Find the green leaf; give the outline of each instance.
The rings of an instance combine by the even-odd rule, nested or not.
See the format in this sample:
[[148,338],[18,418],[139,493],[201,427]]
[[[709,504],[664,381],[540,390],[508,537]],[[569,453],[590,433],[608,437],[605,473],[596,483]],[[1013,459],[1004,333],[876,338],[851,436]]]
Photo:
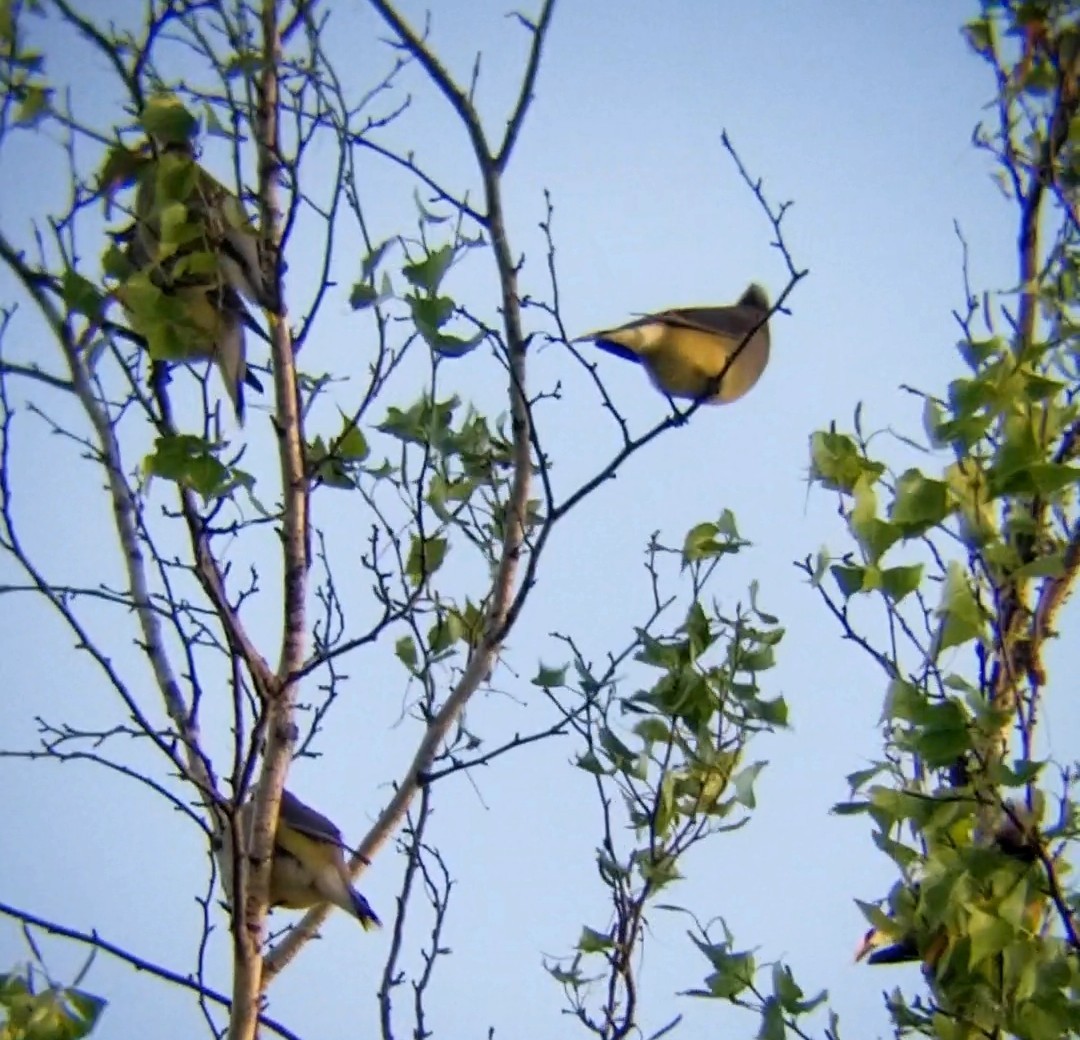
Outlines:
[[737,552],[749,543],[739,537],[733,515],[726,510],[719,521],[698,524],[686,534],[682,551],[682,555],[684,564],[707,558],[715,558],[723,555]]
[[[883,764],[877,764],[868,768],[850,773],[845,778],[850,788],[853,792],[858,790],[881,771]],[[840,811],[837,807],[834,811]]]
[[361,310],[371,306],[380,299],[378,290],[373,285],[363,282],[356,282],[353,286],[349,296],[349,305],[355,311]]
[[928,441],[933,448],[941,448],[947,446],[947,442],[939,436],[939,431],[944,421],[944,413],[940,403],[927,396],[924,400],[922,419],[924,431]]
[[863,590],[866,577],[866,568],[860,566],[835,564],[829,568],[844,598],[850,598],[857,593]]
[[641,768],[636,754],[616,736],[609,727],[601,727],[598,736],[600,745],[617,771],[623,772],[631,776],[639,775]]
[[690,661],[695,661],[700,658],[716,639],[711,630],[709,620],[700,602],[696,600],[689,606],[687,618],[682,627],[687,637],[689,645],[688,649]]
[[430,652],[435,655],[443,654],[453,646],[462,636],[460,616],[454,610],[440,614],[429,630],[427,638]]
[[306,466],[310,475],[321,484],[329,487],[347,490],[355,489],[356,483],[349,471],[344,458],[336,451],[331,451],[321,436],[316,436],[314,441],[304,446]]
[[229,141],[235,141],[233,133],[220,120],[213,106],[207,103],[202,106],[202,117],[207,135]]
[[597,757],[591,750],[577,757],[575,765],[579,768],[591,774],[598,776],[604,776],[609,774],[612,770],[602,764]]
[[[717,698],[708,681],[694,669],[673,666],[673,670],[662,678],[648,692],[636,694],[630,703],[651,705],[663,713],[681,720],[695,730],[711,720],[717,708]],[[639,655],[639,659],[644,659],[644,655]]]
[[661,778],[652,815],[652,829],[661,841],[666,841],[669,835],[671,826],[678,816],[675,794],[676,776],[672,771],[666,771]]
[[240,49],[229,52],[224,71],[227,79],[238,79],[242,77],[250,81],[257,78],[262,69],[264,64],[261,51],[245,48]]
[[764,761],[759,761],[745,767],[732,778],[735,801],[749,809],[754,809],[756,805],[756,797],[754,791],[754,785],[758,776],[768,763]]
[[1059,550],[1035,559],[1012,572],[1012,579],[1019,580],[1032,578],[1059,577],[1065,573],[1066,559],[1064,550]]
[[67,268],[63,274],[61,280],[61,290],[64,301],[70,310],[96,320],[101,316],[104,302],[104,295],[96,285],[75,271]]
[[671,737],[671,731],[667,723],[661,719],[653,717],[640,720],[634,727],[633,732],[648,744],[666,744]]
[[951,446],[961,454],[966,454],[980,441],[985,437],[993,422],[994,415],[988,414],[964,415],[955,419],[943,422],[937,428],[935,442],[936,446]]
[[782,1008],[774,997],[769,997],[764,1002],[761,1013],[762,1017],[761,1024],[757,1034],[758,1040],[783,1040],[786,1035],[786,1029],[784,1021]]
[[89,1035],[97,1023],[106,1005],[104,1000],[79,989],[49,986],[36,994],[28,980],[18,975],[0,975],[0,1009],[6,1010],[6,1022],[0,1023],[0,1036],[7,1040],[79,1040]]
[[536,676],[532,680],[533,685],[546,689],[565,688],[568,665],[557,668],[545,666],[541,664]]
[[811,459],[810,478],[828,489],[851,493],[860,477],[866,477],[873,483],[884,471],[884,466],[869,460],[863,456],[852,438],[832,430],[828,432],[815,432],[811,438]]
[[653,890],[653,896],[669,884],[680,879],[681,875],[678,870],[678,860],[674,855],[645,853],[637,858],[636,864],[642,879],[650,885]]
[[443,537],[422,538],[418,536],[413,536],[406,564],[406,574],[414,585],[420,585],[438,571],[446,557],[448,549],[448,540]]
[[1040,460],[1043,454],[1029,415],[1025,414],[1011,414],[1005,421],[1000,442],[989,471],[989,482],[992,495],[1009,493],[1025,489],[1028,485],[1027,475],[1032,464]]
[[114,241],[111,240],[102,256],[102,272],[107,279],[114,282],[125,282],[134,274],[135,270],[126,252]]
[[889,598],[895,603],[899,603],[909,594],[919,588],[922,580],[923,564],[899,566],[881,571],[881,586]]
[[979,56],[988,56],[992,51],[994,35],[989,17],[980,17],[967,22],[963,27],[962,31],[966,41],[971,49]]
[[387,239],[373,248],[364,258],[362,262],[362,276],[363,280],[367,281],[371,280],[381,262],[390,246],[394,244],[395,239]]
[[890,513],[892,521],[901,527],[906,537],[917,536],[941,523],[949,514],[948,487],[944,482],[926,478],[918,469],[909,469],[898,478]]
[[100,1018],[107,1004],[106,1000],[78,989],[68,988],[62,991],[71,1020],[72,1030],[69,1034],[73,1040],[77,1040],[90,1034]]
[[150,98],[140,115],[139,121],[148,135],[164,143],[184,143],[192,139],[197,131],[197,120],[183,105],[174,94],[160,94]]
[[587,954],[597,953],[614,948],[614,943],[611,937],[605,933],[584,926],[576,948],[582,953]]
[[404,411],[392,405],[388,408],[386,417],[377,429],[405,442],[418,444],[439,451],[444,450],[451,434],[455,411],[460,404],[458,396],[453,396],[447,400],[433,403],[430,398],[424,397]]
[[1008,923],[977,908],[972,908],[968,921],[967,934],[970,940],[969,968],[974,968],[986,960],[1001,952],[1014,938],[1014,930]]
[[929,724],[921,730],[916,730],[910,739],[901,740],[901,745],[917,753],[928,768],[947,768],[955,763],[972,748],[972,734],[968,726],[946,725],[935,726]]
[[483,333],[479,332],[470,337],[456,336],[439,331],[453,315],[456,305],[451,298],[438,296],[422,297],[412,295],[407,298],[415,325],[419,333],[432,349],[443,356],[456,358],[469,354],[483,339]]
[[402,273],[409,283],[429,293],[435,293],[454,260],[453,246],[447,245],[432,251],[422,260],[402,266]]
[[[1076,1030],[1075,1010],[1070,1017],[1071,1002],[1067,1004],[1046,1001],[1039,1003],[1029,999],[1018,1006],[1016,1013],[1016,1023],[1010,1022],[1010,1035],[1020,1036],[1027,1040],[1057,1040],[1074,1035]],[[1037,972],[1038,966],[1027,957],[1024,967],[1031,973]]]
[[438,296],[422,297],[410,294],[407,298],[413,319],[422,335],[426,338],[433,335],[452,317],[456,305],[452,298]]
[[342,435],[337,438],[335,445],[335,453],[350,461],[360,462],[368,457],[370,449],[362,431],[347,417],[342,414],[346,427]]
[[395,654],[410,672],[415,672],[416,667],[418,660],[418,655],[415,642],[411,636],[403,636],[396,641],[395,646]]
[[1074,487],[1080,480],[1080,468],[1062,464],[1046,462],[1030,465],[1026,472],[1033,493],[1044,495],[1052,495],[1065,488]]
[[877,505],[872,478],[867,474],[863,474],[856,482],[854,489],[854,504],[850,514],[849,523],[853,534],[865,553],[869,562],[874,565],[886,551],[899,539],[901,532],[898,526],[881,520],[877,515]]
[[975,375],[990,361],[1002,355],[1008,348],[1004,341],[998,336],[983,340],[962,339],[957,344],[958,351],[962,358]]
[[950,499],[959,506],[964,521],[963,538],[974,547],[984,545],[995,536],[995,519],[987,475],[977,459],[967,456],[948,467],[945,474],[950,494]]
[[985,618],[968,581],[966,572],[958,562],[952,561],[949,565],[940,603],[935,612],[942,620],[935,636],[933,654],[935,658],[947,649],[981,637],[984,629]]
[[715,970],[705,981],[706,991],[691,991],[692,995],[729,1000],[739,995],[751,985],[756,971],[756,962],[751,952],[729,952],[729,943],[710,944],[691,936],[692,940],[706,956]]
[[787,728],[789,720],[789,710],[786,701],[781,695],[773,699],[761,698],[755,698],[750,706],[754,718],[768,725]]
[[927,703],[926,694],[920,687],[899,678],[889,681],[880,721],[884,723],[897,720],[915,722],[921,718]]
[[789,967],[777,961],[772,968],[772,979],[773,991],[781,1007],[789,1013],[797,1013],[803,996],[803,992],[796,982]]
[[207,500],[228,495],[239,485],[251,487],[253,479],[238,470],[231,470],[217,459],[210,444],[202,438],[191,435],[176,435],[157,438],[153,452],[144,459],[143,468],[147,474],[169,480],[190,488]]
[[431,334],[420,328],[421,334],[432,349],[442,356],[453,358],[463,357],[476,348],[483,340],[483,334],[479,333],[471,337],[462,337],[441,333]]
[[49,114],[53,92],[51,88],[40,84],[28,83],[23,87],[15,113],[15,125],[24,128],[33,128],[40,122],[45,115]]

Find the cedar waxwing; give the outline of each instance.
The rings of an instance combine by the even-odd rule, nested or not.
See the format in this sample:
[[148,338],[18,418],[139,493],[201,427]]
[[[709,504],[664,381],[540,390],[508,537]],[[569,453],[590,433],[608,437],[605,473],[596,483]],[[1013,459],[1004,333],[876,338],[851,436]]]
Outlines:
[[[137,153],[121,150],[109,158],[112,175],[106,175],[106,192],[109,197],[118,185],[136,178],[135,225],[126,255],[144,284],[122,285],[117,294],[128,313],[134,330],[150,343],[156,358],[213,357],[218,364],[239,421],[244,415],[243,385],[247,378],[244,321],[250,321],[241,297],[276,315],[280,306],[262,276],[258,236],[239,199],[197,163],[187,125],[181,122],[174,137],[148,139]],[[175,306],[163,318],[156,308],[159,299],[146,292],[147,283],[169,300],[191,308],[187,317]],[[180,104],[167,97],[154,100],[159,112]]]
[[[932,978],[942,956],[949,947],[949,936],[943,929],[927,935],[908,934],[899,936],[894,932],[872,926],[865,934],[856,952],[855,960],[875,965],[922,961],[925,973]],[[1000,852],[1026,867],[1038,860],[1039,837],[1036,817],[1017,802],[1011,800],[989,843]],[[1045,900],[1041,885],[1032,890],[1026,909],[1026,925],[1032,931],[1036,931],[1043,913]],[[919,886],[916,882],[910,889],[917,904],[919,896]],[[974,840],[981,845],[977,831]]]
[[920,950],[915,937],[910,935],[897,938],[879,928],[871,928],[865,934],[856,952],[856,962],[866,959],[867,963],[872,965],[906,963],[922,960],[925,970],[933,971],[947,945],[947,936],[943,933],[936,934],[923,950]]
[[147,142],[148,152],[139,175],[135,207],[137,226],[136,237],[146,255],[166,261],[171,257],[190,256],[197,252],[213,257],[215,270],[199,272],[208,280],[223,282],[251,302],[265,310],[276,313],[279,305],[262,276],[258,234],[239,199],[196,162],[192,141],[186,138],[181,140]]
[[[765,289],[752,283],[734,306],[678,308],[646,315],[619,327],[587,334],[580,340],[592,340],[600,349],[643,365],[656,387],[672,397],[705,398],[711,403],[729,403],[741,397],[756,384],[769,359],[770,337],[766,322],[770,307]],[[741,344],[738,355],[725,372],[725,366]]]
[[143,337],[155,357],[210,358],[217,360],[236,413],[243,419],[243,383],[262,392],[262,383],[244,364],[244,327],[260,331],[237,293],[228,286],[209,288],[199,280],[177,279],[170,284],[166,277],[149,269],[150,260],[136,236],[137,224],[112,236],[123,248],[122,253],[130,272],[115,291],[133,330]]
[[[282,794],[274,846],[270,885],[270,905],[301,910],[325,902],[332,903],[358,919],[366,931],[381,926],[381,922],[364,897],[352,886],[345,860],[341,833],[332,822],[285,790]],[[244,805],[241,818],[244,826],[249,826],[253,802]]]

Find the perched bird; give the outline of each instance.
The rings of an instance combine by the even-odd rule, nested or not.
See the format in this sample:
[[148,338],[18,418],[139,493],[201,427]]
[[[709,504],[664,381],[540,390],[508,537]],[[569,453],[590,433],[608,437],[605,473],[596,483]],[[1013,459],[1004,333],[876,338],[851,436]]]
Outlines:
[[[944,954],[959,937],[949,935],[944,926],[934,929],[918,926],[919,906],[922,900],[921,886],[917,882],[909,887],[898,885],[890,898],[895,913],[899,904],[907,907],[903,917],[913,916],[909,929],[871,927],[865,934],[857,950],[855,960],[877,965],[921,961],[928,976],[933,977]],[[998,893],[999,898],[1015,889],[1029,874],[1029,869],[1039,858],[1039,838],[1037,818],[1019,803],[1010,800],[988,842],[975,831],[974,842],[986,852],[992,849],[1014,863],[1015,870],[1000,878],[1003,892]],[[1037,931],[1045,906],[1045,893],[1041,882],[1029,883],[1024,916],[1026,928],[1033,933]]]
[[138,240],[146,255],[163,260],[207,254],[211,262],[200,261],[186,265],[209,279],[224,283],[252,303],[274,314],[279,310],[279,303],[262,275],[258,233],[240,200],[196,161],[191,138],[176,140],[149,139],[143,147],[144,162],[139,172],[135,206]]
[[[274,846],[270,885],[270,905],[296,909],[306,908],[325,902],[338,906],[359,920],[365,930],[380,927],[381,922],[365,898],[352,886],[345,859],[341,832],[331,821],[285,790],[282,795]],[[245,827],[249,827],[253,804],[250,800],[242,809],[241,818]]]
[[943,932],[932,935],[921,949],[916,934],[903,935],[898,938],[885,929],[871,928],[865,934],[856,952],[855,962],[863,960],[872,965],[906,963],[922,961],[925,970],[932,973],[948,945],[947,935]]
[[243,418],[243,385],[262,391],[262,382],[246,367],[244,341],[245,327],[266,338],[237,293],[228,286],[207,286],[201,279],[169,278],[151,267],[151,262],[137,236],[137,224],[111,236],[122,248],[123,268],[117,272],[120,281],[115,294],[123,307],[132,331],[140,335],[155,360],[182,360],[193,358],[211,358],[217,361],[238,418]]
[[[121,184],[136,181],[135,220],[126,255],[135,272],[116,291],[135,332],[146,339],[155,360],[182,360],[189,357],[212,357],[218,365],[239,421],[244,421],[243,385],[247,379],[245,324],[252,323],[242,299],[276,315],[281,306],[262,275],[258,234],[238,198],[197,163],[191,137],[192,127],[183,122],[172,136],[150,135],[138,151],[119,150],[111,154],[104,179],[106,195],[110,197]],[[155,102],[162,111],[180,103],[160,98]]]
[[657,388],[672,397],[703,398],[715,404],[729,403],[744,395],[757,383],[769,360],[770,336],[767,322],[770,306],[765,289],[752,283],[733,306],[679,308],[646,315],[619,327],[590,333],[579,339],[593,341],[600,349],[643,365]]

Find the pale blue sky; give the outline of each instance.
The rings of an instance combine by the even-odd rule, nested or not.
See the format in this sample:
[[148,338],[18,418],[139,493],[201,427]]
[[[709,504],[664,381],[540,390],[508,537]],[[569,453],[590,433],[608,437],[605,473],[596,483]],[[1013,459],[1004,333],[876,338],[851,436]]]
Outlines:
[[[730,609],[757,578],[761,604],[788,628],[775,671],[761,677],[766,693],[789,699],[793,730],[758,740],[751,758],[769,758],[752,824],[695,854],[689,880],[667,895],[707,917],[722,914],[740,944],[788,961],[809,993],[826,986],[847,1038],[888,1035],[880,991],[919,980],[916,969],[854,967],[850,958],[865,925],[852,900],[884,895],[893,881],[890,864],[871,846],[867,824],[827,815],[845,793],[844,776],[877,755],[883,679],[838,631],[792,564],[826,544],[847,550],[832,500],[806,491],[807,437],[863,402],[868,426],[920,433],[920,407],[900,382],[940,392],[959,369],[951,310],[963,302],[956,220],[970,243],[976,289],[1011,286],[1013,225],[969,135],[993,86],[958,34],[971,3],[850,4],[845,2],[564,0],[555,16],[531,111],[506,183],[511,243],[524,260],[523,291],[544,294],[543,190],[551,191],[564,318],[574,334],[667,306],[728,301],[754,279],[777,293],[786,281],[767,223],[719,143],[724,128],[773,202],[794,201],[784,228],[797,265],[810,271],[773,324],[773,362],[752,394],[733,408],[705,409],[638,455],[557,530],[528,609],[508,642],[515,667],[469,707],[469,723],[492,742],[549,718],[529,680],[537,664],[566,658],[550,632],[574,632],[594,659],[622,645],[648,609],[642,548],[655,529],[677,544],[688,526],[731,508],[753,547],[725,564],[714,594]],[[456,881],[445,940],[455,954],[440,964],[429,1000],[435,1035],[535,1039],[574,1031],[540,958],[569,952],[583,924],[604,928],[608,913],[592,862],[599,824],[588,778],[566,765],[572,749],[567,740],[529,748],[476,775],[439,784],[434,832]],[[31,765],[0,758],[0,787],[16,810],[18,836],[0,860],[0,898],[107,938],[181,971],[190,970],[205,868],[198,834],[136,787],[89,765]],[[351,678],[318,746],[321,758],[298,763],[289,785],[358,840],[411,756],[416,731],[396,723],[408,691],[388,649],[358,653],[344,665]],[[24,412],[19,416],[17,508],[32,549],[66,581],[121,580],[100,483],[72,449]],[[0,730],[5,748],[32,744],[35,715],[91,726],[117,717],[113,701],[63,628],[34,600],[1,601],[8,649],[0,662]],[[386,933],[371,937],[339,913],[271,992],[271,1014],[305,1037],[372,1036]],[[493,136],[500,132],[520,74],[524,36],[501,0],[434,6],[431,43],[460,81],[483,52],[478,102]],[[533,390],[563,385],[563,400],[542,409],[537,419],[562,494],[596,471],[618,444],[589,383],[561,346],[534,354]],[[752,1036],[758,1024],[747,1015],[674,995],[708,973],[678,923],[654,911],[644,956],[646,1031],[683,1012],[682,1036]],[[101,956],[85,984],[111,1001],[102,1036],[196,1036],[200,1017],[192,999]],[[416,153],[450,188],[478,193],[463,134],[445,102],[416,74],[405,78],[414,106],[381,140]],[[1,153],[0,225],[25,237],[27,216],[55,203],[63,183],[42,164],[46,150],[25,141]],[[336,290],[303,362],[360,371],[371,328],[345,302],[360,259],[341,256]],[[388,62],[384,27],[359,0],[334,4],[333,37],[346,86],[365,91]],[[316,518],[338,541],[341,576],[361,627],[369,582],[354,564],[367,526],[361,503],[341,494],[317,499]],[[368,154],[361,165],[376,238],[411,227],[413,183]],[[666,405],[635,366],[601,355],[600,373],[638,431],[662,417]],[[449,373],[457,390],[485,409],[505,411],[504,376],[481,350]],[[478,315],[496,319],[493,267],[485,257],[454,273],[453,289]],[[383,919],[392,918],[402,862],[387,848],[361,884]],[[117,659],[138,676],[130,618],[102,611],[94,623],[114,638]],[[270,467],[275,442],[256,401],[248,428],[251,468]],[[312,248],[301,241],[290,255],[289,308],[301,310]],[[58,979],[70,977],[86,950],[51,940],[43,945]],[[273,577],[250,622],[261,638],[273,640],[277,616]],[[0,919],[0,971],[26,955],[16,926]],[[47,42],[74,67],[100,78],[102,65],[61,37]],[[1047,737],[1066,759],[1066,714],[1050,704]],[[225,918],[219,917],[215,984],[227,991]],[[386,402],[404,404],[419,392],[405,375]],[[52,346],[42,337],[17,348],[50,363]],[[480,591],[475,572],[463,569],[461,595]],[[270,537],[255,561],[273,572]],[[141,5],[108,0],[118,19]],[[401,4],[418,24],[423,5]]]

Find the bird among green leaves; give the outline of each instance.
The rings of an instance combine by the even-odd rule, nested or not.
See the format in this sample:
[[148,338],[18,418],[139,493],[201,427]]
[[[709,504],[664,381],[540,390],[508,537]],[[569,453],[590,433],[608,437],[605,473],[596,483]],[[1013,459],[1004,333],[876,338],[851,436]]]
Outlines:
[[[934,1000],[928,1013],[940,1035],[960,1040],[979,1040],[1015,1032],[1016,1023],[1040,1016],[1040,1003],[1060,1001],[1064,975],[1060,959],[1061,941],[1048,934],[1047,925],[1052,906],[1042,863],[1042,840],[1033,816],[1017,803],[1007,802],[994,830],[983,838],[972,826],[975,814],[968,810],[957,814],[953,831],[947,824],[928,841],[927,854],[917,881],[898,881],[889,897],[887,913],[863,904],[872,923],[855,956],[873,965],[920,963]],[[914,1014],[924,1014],[926,1005],[907,1009]]]
[[140,118],[147,137],[137,149],[118,148],[111,151],[102,174],[103,190],[109,200],[123,186],[135,184],[134,223],[117,237],[126,244],[105,266],[117,284],[114,293],[126,312],[132,329],[145,340],[155,362],[212,358],[217,364],[239,420],[244,420],[244,382],[252,382],[247,373],[245,326],[251,323],[244,299],[272,315],[280,314],[280,301],[263,273],[258,233],[239,199],[197,162],[193,143],[198,123],[173,95],[161,95],[150,100]]

